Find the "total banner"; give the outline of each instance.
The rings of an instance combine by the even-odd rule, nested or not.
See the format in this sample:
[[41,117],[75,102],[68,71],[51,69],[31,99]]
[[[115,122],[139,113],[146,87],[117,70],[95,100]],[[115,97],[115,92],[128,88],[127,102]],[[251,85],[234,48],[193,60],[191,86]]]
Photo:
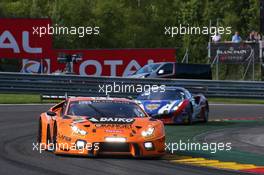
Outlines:
[[255,63],[260,62],[260,44],[257,42],[247,42],[235,43],[227,42],[221,43],[223,42],[219,43],[209,43],[209,49],[210,61],[212,62],[218,57],[220,63],[232,64],[236,64],[248,62],[253,58]]
[[34,35],[34,28],[37,27],[49,24],[51,24],[51,19],[32,19],[16,18],[12,19],[6,18],[0,18],[0,58],[44,58],[48,56],[52,53],[52,36],[47,34],[46,34],[41,37],[37,36],[39,35]]
[[97,50],[55,50],[56,59],[52,59],[52,64],[55,69],[51,70],[54,72],[61,72],[63,68],[63,64],[60,64],[56,61],[58,56],[60,53],[73,54],[77,54],[82,55],[80,59],[73,66],[74,72],[80,75],[97,76],[125,76],[129,75],[133,73],[140,68],[145,65],[154,62],[162,62],[175,61],[175,49],[101,49]]
[[28,73],[54,73],[58,74],[64,72],[65,68],[65,64],[59,63],[57,59],[61,53],[66,54],[76,54],[83,55],[77,60],[80,60],[72,64],[74,73],[78,75],[87,76],[126,76],[131,74],[145,65],[154,62],[162,62],[175,61],[175,49],[100,49],[96,50],[54,50],[54,52],[49,58],[39,59],[23,59],[22,64],[22,68],[21,72]]
[[73,63],[73,72],[79,75],[90,76],[125,76],[131,74],[146,64],[153,62],[165,62],[176,61],[175,57],[176,53],[176,49],[164,49],[160,48],[154,49],[140,49],[142,48],[134,49],[92,49],[82,50],[54,49],[52,46],[52,35],[48,34],[42,35],[42,36],[34,34],[34,29],[43,26],[51,25],[52,23],[50,19],[26,19],[22,18],[12,19],[7,18],[3,19],[0,18],[0,59],[19,59],[21,64],[21,68],[20,72],[27,73],[62,73],[65,69],[65,64],[59,63],[57,59],[62,54],[77,54],[82,56],[77,62]]

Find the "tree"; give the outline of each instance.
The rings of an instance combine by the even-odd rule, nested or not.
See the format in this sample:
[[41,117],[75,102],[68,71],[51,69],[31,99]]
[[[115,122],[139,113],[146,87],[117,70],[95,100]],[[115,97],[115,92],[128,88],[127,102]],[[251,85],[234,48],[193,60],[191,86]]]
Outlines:
[[[239,30],[244,39],[251,30],[259,30],[259,0],[229,1],[231,0],[188,0],[184,1],[178,0],[110,0],[106,1],[102,0],[65,0],[61,1],[57,0],[2,0],[0,3],[0,14],[2,17],[51,18],[54,24],[62,26],[100,26],[100,36],[88,36],[81,38],[77,36],[64,35],[60,36],[55,36],[53,45],[57,48],[82,49],[103,48],[167,48],[178,48],[178,58],[182,58],[187,47],[189,49],[191,61],[198,63],[207,61],[207,45],[210,35],[178,35],[172,38],[168,36],[164,35],[164,26],[178,26],[181,24],[193,26],[209,26],[210,20],[212,25],[220,25],[224,27],[231,26],[233,31]],[[230,40],[232,35],[222,35],[223,40]]]

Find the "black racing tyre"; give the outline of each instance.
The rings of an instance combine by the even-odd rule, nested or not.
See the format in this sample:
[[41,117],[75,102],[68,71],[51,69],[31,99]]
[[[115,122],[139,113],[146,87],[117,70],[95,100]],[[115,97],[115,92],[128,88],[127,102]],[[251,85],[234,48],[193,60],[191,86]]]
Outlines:
[[204,109],[204,113],[203,116],[204,114],[203,122],[206,123],[208,122],[209,115],[209,111],[206,109]]
[[54,147],[53,152],[56,152],[57,146],[57,125],[55,122],[53,130],[53,140],[52,138],[53,147],[53,149]]
[[192,112],[188,112],[187,116],[188,114],[188,117],[187,124],[190,125],[194,124],[193,123]]
[[48,124],[47,129],[47,133],[46,140],[46,144],[52,143],[51,142],[51,137],[50,130],[50,126]]
[[193,123],[193,117],[192,119],[193,111],[193,107],[191,103],[190,102],[189,108],[190,108],[187,113],[188,117],[187,115],[188,118],[187,123],[188,125],[192,125]]
[[40,118],[39,120],[38,131],[38,135],[37,139],[38,143],[41,143],[42,141],[42,122]]
[[206,123],[208,122],[209,118],[209,108],[208,103],[204,109],[204,113],[203,116],[204,114],[203,122]]

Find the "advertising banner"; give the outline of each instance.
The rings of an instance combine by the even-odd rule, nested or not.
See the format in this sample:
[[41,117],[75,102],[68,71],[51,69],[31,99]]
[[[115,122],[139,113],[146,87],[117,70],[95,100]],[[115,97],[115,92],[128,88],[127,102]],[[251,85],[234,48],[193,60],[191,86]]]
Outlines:
[[24,73],[40,73],[49,74],[50,72],[50,59],[23,59],[22,62],[22,67],[21,72]]
[[99,76],[125,76],[131,74],[143,66],[149,63],[156,62],[162,62],[175,61],[175,49],[100,49],[98,50],[56,50],[55,54],[57,57],[53,59],[51,63],[53,72],[58,72],[63,71],[64,66],[56,61],[58,56],[60,53],[73,54],[78,54],[82,55],[79,61],[73,65],[74,72],[80,75]]
[[62,73],[65,69],[65,64],[58,63],[57,58],[62,54],[78,54],[82,55],[79,61],[73,64],[74,73],[79,75],[90,76],[125,76],[131,74],[146,64],[153,62],[161,62],[176,61],[175,57],[176,53],[176,49],[98,49],[94,50],[90,49],[84,50],[53,49],[52,44],[52,35],[46,34],[40,35],[34,30],[52,23],[50,19],[0,19],[1,26],[0,27],[0,59],[9,59],[7,58],[23,59],[21,67],[21,72],[28,73]]
[[2,19],[0,17],[0,58],[44,58],[50,55],[52,51],[52,36],[47,34],[43,35],[40,38],[39,35],[35,34],[34,29],[44,25],[51,24],[51,19],[10,19],[6,18]]
[[234,64],[238,63],[237,64],[246,62],[250,61],[253,57],[255,62],[260,62],[259,43],[254,42],[250,42],[234,43],[224,42],[226,43],[210,43],[210,59],[212,63],[213,61],[218,54],[220,64],[221,63]]
[[149,63],[156,62],[162,62],[175,61],[175,49],[113,49],[111,50],[104,49],[100,50],[55,50],[50,59],[23,59],[23,63],[21,72],[28,73],[60,73],[64,72],[65,68],[65,64],[58,63],[57,59],[61,53],[66,54],[79,54],[83,56],[75,63],[73,63],[73,70],[75,74],[86,76],[126,76],[131,74],[143,66]]

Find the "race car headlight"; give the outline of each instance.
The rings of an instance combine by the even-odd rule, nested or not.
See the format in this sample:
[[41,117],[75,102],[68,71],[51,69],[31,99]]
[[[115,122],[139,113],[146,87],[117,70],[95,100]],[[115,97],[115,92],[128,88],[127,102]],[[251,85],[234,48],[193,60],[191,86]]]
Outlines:
[[177,111],[179,107],[177,106],[176,105],[173,109],[173,111]]
[[107,142],[126,142],[126,138],[120,137],[106,137],[105,140]]
[[89,134],[85,131],[81,129],[74,125],[71,125],[71,128],[73,132],[81,135],[86,135]]
[[148,128],[147,130],[143,130],[141,133],[142,136],[145,137],[151,136],[154,132],[154,128],[152,127]]
[[145,142],[144,145],[145,149],[148,150],[152,150],[154,147],[152,142]]
[[82,140],[77,140],[76,143],[76,145],[78,149],[82,149],[85,148],[86,142]]
[[182,104],[184,102],[180,102],[178,105],[173,108],[173,111],[177,111]]

